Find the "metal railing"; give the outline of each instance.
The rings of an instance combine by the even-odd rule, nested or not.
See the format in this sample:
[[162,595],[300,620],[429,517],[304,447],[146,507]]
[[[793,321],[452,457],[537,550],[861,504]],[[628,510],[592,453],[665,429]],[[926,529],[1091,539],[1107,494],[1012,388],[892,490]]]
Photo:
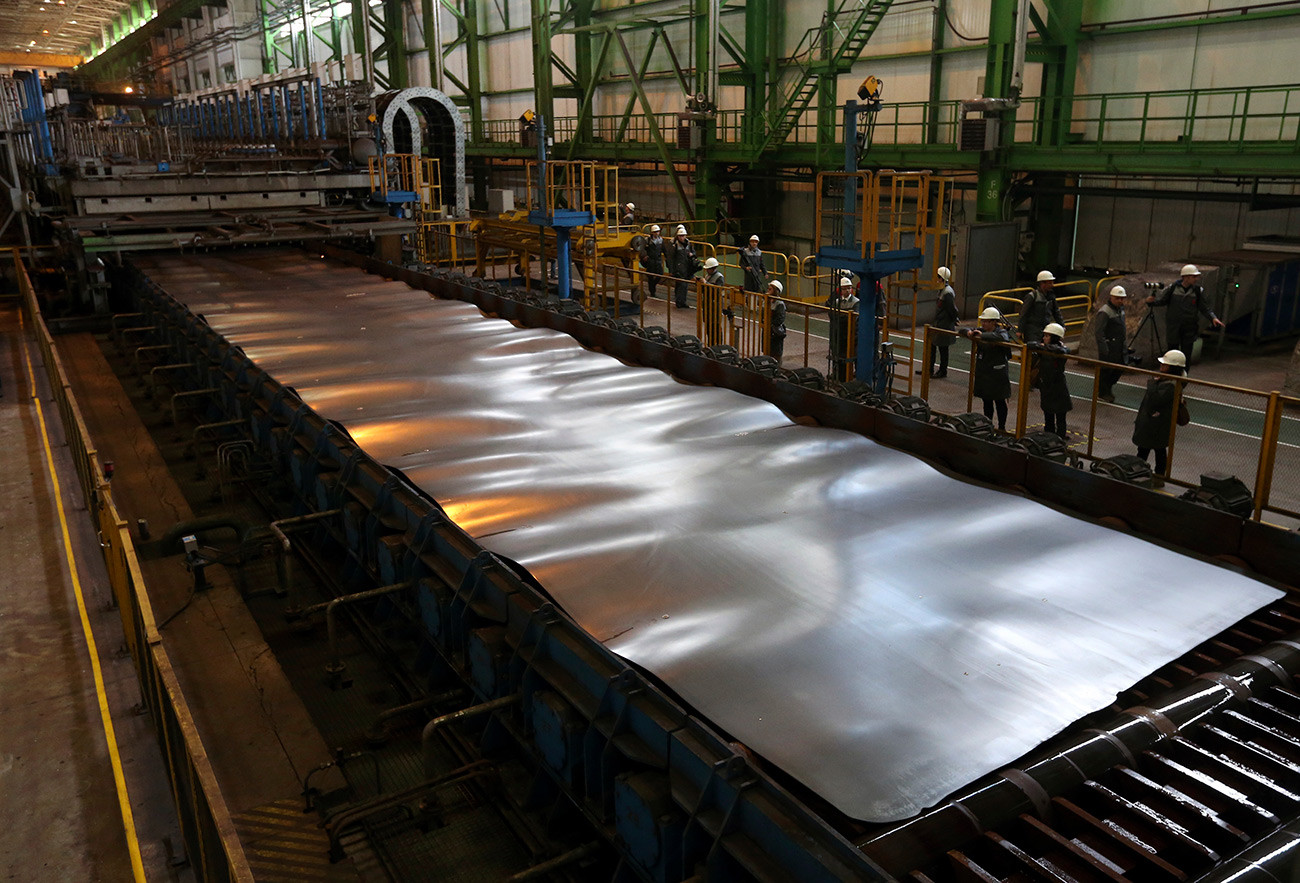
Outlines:
[[[1168,485],[1184,489],[1199,487],[1202,473],[1219,472],[1237,476],[1254,494],[1253,520],[1261,521],[1268,515],[1300,521],[1300,420],[1294,415],[1300,400],[1275,391],[1266,392],[1123,366],[1124,383],[1116,387],[1118,405],[1100,402],[1101,371],[1122,369],[1113,363],[1069,355],[1056,357],[1066,359],[1067,382],[1073,406],[1069,414],[1068,448],[1085,461],[1100,460],[1137,451],[1131,437],[1144,389],[1137,385],[1158,377],[1175,381],[1178,400],[1187,404],[1191,422],[1179,427],[1176,420],[1177,408],[1171,409],[1165,474],[1158,476]],[[952,415],[971,412],[974,401],[974,353],[964,337],[926,325],[923,331],[923,364],[929,364],[930,350],[941,335],[955,340],[950,349],[950,371],[969,370],[965,384],[931,383],[928,373],[922,375],[920,395],[929,402],[933,413]],[[1041,426],[1039,403],[1019,366],[1031,351],[1025,344],[997,344],[1012,349],[1010,406],[1014,412],[1014,436],[1019,437]]]
[[153,716],[189,861],[198,880],[253,882],[253,876],[181,686],[157,628],[127,524],[113,504],[110,485],[102,471],[95,448],[42,315],[28,275],[15,250],[14,259],[24,308],[35,330],[35,334],[61,418],[81,490],[99,534],[111,589],[120,611],[126,643],[134,661],[144,703]]
[[[1074,280],[1055,284],[1057,306],[1061,309],[1067,340],[1072,340],[1081,334],[1091,315],[1094,298],[1094,285],[1086,280]],[[978,312],[982,312],[986,307],[992,306],[998,309],[1006,320],[1013,325],[1017,323],[1025,295],[1035,290],[1031,286],[988,292],[981,296],[978,306]]]

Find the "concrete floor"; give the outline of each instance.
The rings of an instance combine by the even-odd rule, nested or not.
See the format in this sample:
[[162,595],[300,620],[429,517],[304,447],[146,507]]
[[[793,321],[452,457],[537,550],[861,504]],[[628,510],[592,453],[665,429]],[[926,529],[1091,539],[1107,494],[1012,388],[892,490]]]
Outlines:
[[0,820],[0,880],[120,881],[132,879],[132,870],[85,638],[67,566],[59,517],[26,368],[25,350],[32,354],[80,581],[95,641],[146,875],[151,880],[193,879],[188,873],[172,867],[171,856],[184,854],[162,761],[149,717],[134,713],[141,696],[131,658],[119,652],[123,644],[121,619],[111,603],[100,551],[62,437],[58,414],[41,373],[39,351],[20,334],[16,304],[0,305],[0,448],[6,468],[0,475],[0,570],[6,575],[0,598]]

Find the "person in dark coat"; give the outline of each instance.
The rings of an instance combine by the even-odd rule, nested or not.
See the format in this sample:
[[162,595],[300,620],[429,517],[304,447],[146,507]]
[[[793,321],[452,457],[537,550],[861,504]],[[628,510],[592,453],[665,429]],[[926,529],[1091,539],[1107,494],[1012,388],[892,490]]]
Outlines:
[[[1098,351],[1098,360],[1119,365],[1126,364],[1127,348],[1126,335],[1127,331],[1125,309],[1127,294],[1122,286],[1116,285],[1110,290],[1107,303],[1099,309],[1095,321],[1095,334]],[[1113,387],[1124,372],[1119,368],[1102,368],[1099,372],[1099,400],[1114,403]]]
[[626,226],[634,226],[636,218],[635,213],[636,208],[634,204],[630,202],[625,204],[623,212],[620,221],[621,225]]
[[769,318],[769,342],[768,355],[772,356],[779,363],[782,359],[785,339],[787,335],[786,319],[787,307],[783,299],[783,284],[778,280],[772,280],[767,287]]
[[[956,331],[959,316],[955,300],[955,292],[951,284],[951,270],[946,267],[939,267],[936,274],[946,283],[937,295],[935,316],[932,323],[933,328],[952,332]],[[949,361],[949,349],[956,338],[954,334],[934,334],[930,358],[929,373],[932,378],[946,378]],[[920,374],[927,369],[923,368],[916,372]],[[938,365],[937,370],[935,363],[937,359]]]
[[759,238],[756,234],[749,237],[749,246],[740,250],[740,265],[744,274],[744,290],[754,292],[763,292],[767,290],[769,278],[764,262],[763,254],[759,247]]
[[1022,303],[1019,317],[1018,330],[1021,340],[1027,343],[1040,341],[1045,326],[1052,322],[1064,325],[1064,320],[1054,292],[1054,276],[1048,269],[1037,273],[1037,287],[1026,296]]
[[669,273],[677,280],[674,284],[674,300],[676,308],[684,308],[688,307],[687,297],[689,281],[702,267],[694,248],[687,238],[687,232],[684,226],[678,224],[673,242],[666,248],[665,255]]
[[[1155,457],[1156,486],[1162,486],[1167,463],[1167,448],[1177,405],[1177,391],[1175,381],[1163,377],[1150,378],[1136,417],[1132,441],[1137,448],[1137,456],[1145,461],[1153,450]],[[1180,350],[1170,350],[1158,359],[1161,375],[1181,376],[1185,373],[1186,355]]]
[[704,346],[711,346],[726,343],[724,336],[728,309],[728,303],[725,277],[716,258],[710,257],[704,261],[704,281],[699,308]]
[[828,318],[829,324],[829,347],[831,363],[830,376],[835,380],[848,381],[850,372],[850,337],[853,327],[851,314],[857,310],[859,299],[854,292],[854,283],[850,276],[842,276],[832,296],[825,301],[825,306],[831,311]]
[[1180,280],[1163,289],[1159,294],[1147,298],[1147,304],[1154,306],[1167,306],[1166,321],[1166,346],[1190,355],[1199,332],[1199,317],[1204,316],[1216,328],[1223,328],[1224,324],[1211,309],[1204,289],[1199,283],[1200,272],[1197,266],[1189,264],[1182,267]]
[[1064,327],[1056,323],[1050,323],[1045,327],[1042,342],[1030,345],[1039,354],[1039,379],[1040,401],[1044,416],[1045,429],[1058,435],[1063,439],[1067,439],[1066,414],[1073,406],[1066,379],[1066,355],[1068,351],[1063,342],[1065,332]]
[[664,256],[666,244],[662,237],[660,228],[657,224],[651,226],[649,238],[645,242],[639,257],[642,266],[647,272],[647,277],[649,296],[654,297],[659,278],[664,272]]
[[995,307],[988,307],[979,316],[979,329],[970,331],[969,336],[975,342],[976,354],[973,383],[973,396],[982,399],[984,415],[992,421],[996,409],[999,430],[1005,431],[1008,409],[1007,401],[1011,391],[1008,363],[1011,351],[1009,346],[1010,336],[1003,324],[1001,315]]

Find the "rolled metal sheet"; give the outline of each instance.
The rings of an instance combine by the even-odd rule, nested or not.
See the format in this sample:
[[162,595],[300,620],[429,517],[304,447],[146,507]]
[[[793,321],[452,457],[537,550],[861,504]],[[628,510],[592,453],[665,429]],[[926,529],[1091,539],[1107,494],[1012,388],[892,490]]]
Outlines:
[[724,389],[686,386],[655,370],[628,366],[548,330],[524,329],[353,269],[289,252],[141,259],[145,272],[327,417],[340,420],[369,454],[404,471],[486,547],[522,562],[581,626],[620,655],[654,673],[707,718],[854,818],[881,823],[906,818],[1033,748],[1160,666],[1281,595],[1258,581],[1004,492],[953,479],[923,461],[849,432],[796,425],[771,405]]

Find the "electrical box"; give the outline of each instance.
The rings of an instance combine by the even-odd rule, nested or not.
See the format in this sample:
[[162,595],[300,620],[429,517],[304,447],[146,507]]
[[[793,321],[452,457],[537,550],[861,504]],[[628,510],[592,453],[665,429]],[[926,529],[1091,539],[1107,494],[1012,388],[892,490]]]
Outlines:
[[678,114],[677,147],[683,149],[699,149],[703,144],[703,127],[698,124],[697,114]]
[[514,211],[515,207],[514,198],[514,192],[509,189],[489,189],[487,193],[488,199],[488,209],[490,213],[500,214]]
[[959,150],[964,151],[989,151],[997,149],[1000,120],[973,116],[963,116],[960,122]]

